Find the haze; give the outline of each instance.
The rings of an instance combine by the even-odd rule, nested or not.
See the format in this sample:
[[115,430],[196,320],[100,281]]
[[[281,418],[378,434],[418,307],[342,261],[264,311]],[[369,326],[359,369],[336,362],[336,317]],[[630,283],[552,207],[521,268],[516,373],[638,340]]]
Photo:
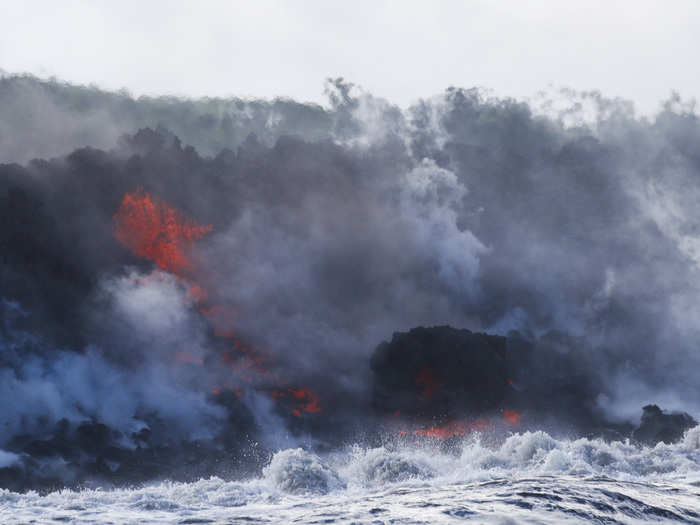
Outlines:
[[376,95],[405,106],[420,98],[443,92],[449,86],[491,88],[496,95],[524,99],[549,88],[598,89],[605,95],[633,100],[641,113],[653,113],[674,89],[687,99],[700,95],[700,78],[694,63],[700,44],[700,4],[692,1],[597,1],[463,2],[367,1],[343,2],[312,1],[200,2],[167,1],[138,2],[132,0],[119,2],[39,1],[3,2],[0,41],[0,68],[8,73],[30,73],[43,77],[55,76],[70,83],[93,84],[109,89],[126,88],[134,94],[171,94],[191,96],[289,96],[298,100],[322,102],[324,78],[342,76]]

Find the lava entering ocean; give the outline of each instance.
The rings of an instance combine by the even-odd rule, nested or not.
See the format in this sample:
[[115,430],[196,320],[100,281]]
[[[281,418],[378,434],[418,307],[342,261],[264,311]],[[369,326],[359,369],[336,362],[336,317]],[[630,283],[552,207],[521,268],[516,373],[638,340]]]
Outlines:
[[[235,320],[237,309],[227,305],[207,303],[211,295],[203,286],[192,281],[198,272],[191,255],[195,242],[214,229],[211,225],[201,226],[196,220],[142,189],[125,195],[118,210],[114,216],[114,233],[116,238],[134,254],[154,262],[159,268],[174,275],[189,287],[189,297],[197,306],[198,311],[209,321],[216,338],[231,340],[230,349],[219,354],[219,362],[229,366],[232,373],[230,384],[210,386],[209,391],[214,395],[220,395],[223,390],[235,391],[237,397],[241,397],[245,388],[255,388],[257,379],[266,376],[277,386],[270,397],[275,400],[283,398],[290,400],[289,410],[294,416],[301,417],[302,413],[313,414],[322,412],[317,394],[309,387],[294,388],[286,387],[287,382],[270,368],[271,360],[264,351],[249,344],[236,337]],[[184,350],[178,350],[173,357],[176,362],[200,365],[205,365],[204,360]]]

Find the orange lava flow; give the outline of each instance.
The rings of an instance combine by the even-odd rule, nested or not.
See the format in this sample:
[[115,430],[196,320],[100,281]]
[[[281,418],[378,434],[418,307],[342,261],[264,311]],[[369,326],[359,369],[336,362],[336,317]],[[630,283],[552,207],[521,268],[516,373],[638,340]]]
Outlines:
[[[287,383],[265,367],[270,361],[264,352],[246,345],[236,337],[235,319],[239,314],[237,310],[227,305],[212,304],[209,292],[191,280],[195,269],[190,253],[196,242],[213,229],[211,225],[202,226],[192,218],[142,189],[133,192],[125,194],[118,210],[114,216],[114,234],[117,240],[136,255],[154,262],[160,269],[172,273],[189,286],[189,298],[213,328],[215,337],[229,339],[232,343],[232,351],[223,352],[221,359],[231,370],[235,379],[227,386],[218,385],[211,388],[212,395],[220,395],[224,389],[234,391],[239,398],[244,394],[238,388],[241,383],[251,385],[260,377],[265,376],[281,386]],[[290,410],[294,415],[301,416],[302,412],[313,413],[321,412],[318,397],[309,387],[296,390],[289,388],[272,397],[288,397],[295,400]],[[203,365],[202,359],[187,352],[179,351],[175,353],[175,362]]]
[[511,423],[515,425],[519,425],[520,421],[520,414],[517,412],[513,410],[504,410],[504,419]]
[[448,439],[457,436],[463,436],[475,431],[493,430],[494,426],[481,417],[473,422],[458,420],[451,421],[444,425],[425,429],[415,430],[413,434],[438,439]]
[[318,405],[318,397],[310,388],[306,387],[301,389],[295,390],[291,389],[289,390],[293,397],[300,401],[298,408],[306,412],[313,413],[321,412],[323,410]]
[[155,262],[157,266],[178,276],[182,276],[194,266],[187,256],[194,242],[212,230],[212,226],[202,226],[192,219],[141,189],[135,192],[126,194],[114,218],[115,237],[135,254]]

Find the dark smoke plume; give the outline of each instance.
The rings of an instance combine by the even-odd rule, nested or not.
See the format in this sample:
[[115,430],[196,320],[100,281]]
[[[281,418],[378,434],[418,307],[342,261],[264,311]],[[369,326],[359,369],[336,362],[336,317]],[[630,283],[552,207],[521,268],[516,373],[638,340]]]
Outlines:
[[[700,122],[693,106],[672,96],[653,118],[636,117],[630,104],[591,93],[567,94],[565,109],[559,112],[455,87],[403,110],[339,80],[328,82],[328,107],[276,100],[138,98],[25,77],[0,78],[0,176],[1,410],[0,467],[15,468],[26,459],[26,444],[75,435],[84,424],[106,426],[103,472],[125,459],[107,455],[106,448],[174,447],[176,443],[207,442],[216,451],[227,447],[220,436],[266,429],[257,436],[270,449],[297,439],[325,439],[371,420],[370,355],[379,342],[416,326],[450,325],[509,337],[509,353],[528,347],[528,375],[515,380],[544,400],[548,391],[569,392],[562,406],[542,407],[602,422],[634,421],[648,402],[698,414],[698,325],[700,241]],[[171,239],[188,259],[183,267],[161,262],[148,251],[168,236],[156,228],[153,239],[131,241],[119,235],[119,213],[134,214],[147,201],[168,226],[198,225],[201,235]],[[123,212],[127,194],[137,203]]]

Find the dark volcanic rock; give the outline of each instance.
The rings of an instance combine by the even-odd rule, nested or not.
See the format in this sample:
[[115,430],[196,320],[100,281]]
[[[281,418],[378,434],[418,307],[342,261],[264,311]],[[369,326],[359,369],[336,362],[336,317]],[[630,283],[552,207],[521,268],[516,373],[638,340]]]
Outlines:
[[[504,407],[514,409],[525,414],[528,425],[552,432],[564,432],[589,435],[597,434],[603,427],[616,426],[603,418],[597,406],[597,396],[605,391],[599,375],[589,373],[599,365],[592,361],[595,352],[586,342],[584,338],[574,337],[559,331],[549,331],[538,337],[512,332],[508,333],[507,346],[508,377],[514,381],[513,389],[508,389]],[[616,433],[626,429],[615,428]]]
[[16,491],[34,490],[49,491],[63,487],[131,485],[161,479],[188,481],[214,475],[224,478],[238,477],[255,473],[269,460],[270,453],[261,447],[256,438],[259,431],[249,410],[233,392],[225,391],[212,400],[225,409],[228,416],[215,436],[204,440],[184,441],[170,439],[168,426],[156,417],[145,417],[149,425],[132,434],[131,441],[120,432],[100,422],[86,420],[76,425],[62,419],[42,436],[20,435],[8,442],[5,448],[19,457],[18,463],[0,469],[0,487]]
[[656,405],[652,405],[643,406],[643,412],[640,425],[633,433],[633,439],[638,442],[649,445],[654,445],[660,442],[669,443],[673,443],[679,441],[687,430],[699,424],[688,414],[683,412],[679,413],[665,413]]
[[504,398],[508,383],[506,363],[506,338],[443,326],[426,328],[422,327],[415,328],[406,333],[394,333],[391,342],[381,342],[371,359],[371,368],[373,372],[373,406],[379,411],[426,418],[445,417],[455,417],[479,414],[498,407]]

